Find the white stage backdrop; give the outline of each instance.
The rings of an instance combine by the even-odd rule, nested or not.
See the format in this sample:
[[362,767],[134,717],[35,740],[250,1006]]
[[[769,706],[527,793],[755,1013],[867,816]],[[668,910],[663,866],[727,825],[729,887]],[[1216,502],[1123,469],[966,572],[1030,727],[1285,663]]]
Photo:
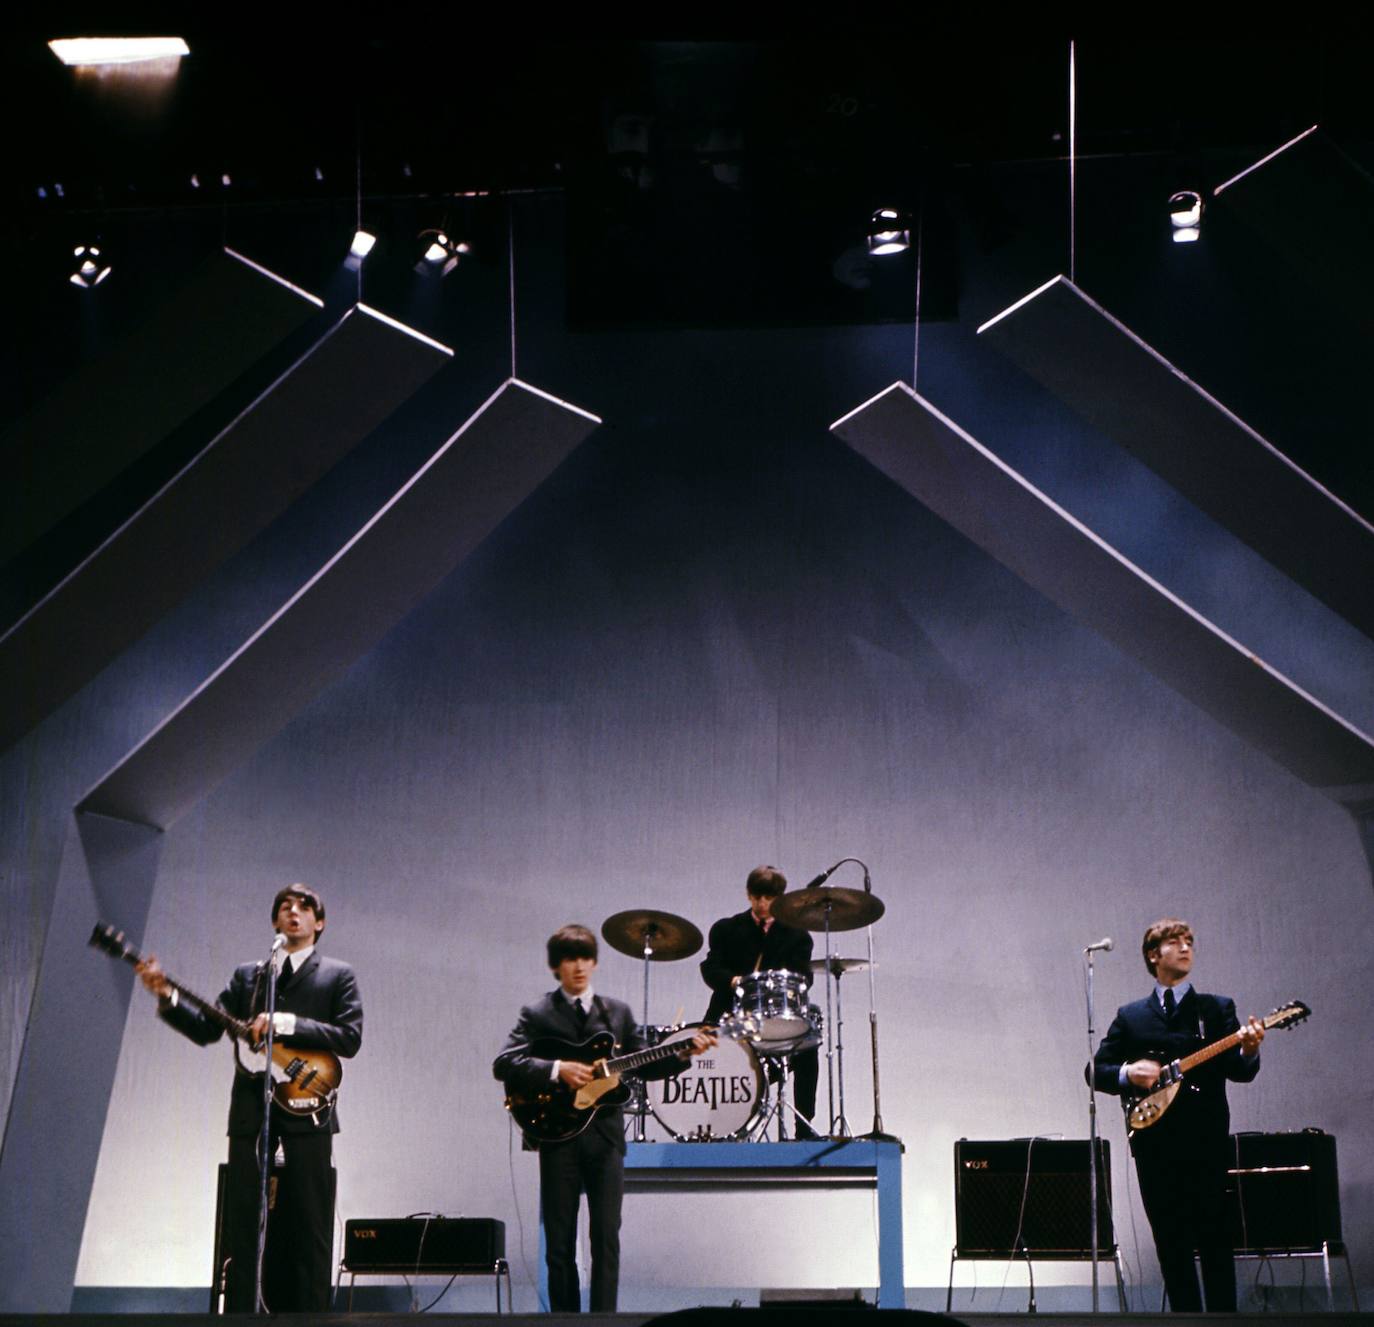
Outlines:
[[[542,943],[555,927],[642,906],[682,913],[701,927],[741,906],[748,869],[774,862],[798,885],[845,854],[865,858],[888,913],[875,930],[885,1126],[905,1140],[906,1281],[943,1286],[953,1239],[955,1139],[1086,1135],[1081,946],[1109,933],[1118,949],[1099,960],[1098,1027],[1148,987],[1138,936],[1154,916],[1181,913],[1197,928],[1197,982],[1258,1013],[1297,996],[1316,1010],[1308,1027],[1267,1042],[1259,1081],[1231,1092],[1236,1129],[1327,1129],[1339,1137],[1347,1238],[1358,1253],[1374,1244],[1374,1123],[1349,1069],[1367,1017],[1374,910],[1368,865],[1349,817],[1047,603],[848,453],[826,425],[899,375],[909,333],[856,331],[563,339],[527,377],[606,416],[607,426],[415,613],[167,835],[145,943],[206,994],[265,945],[272,892],[294,879],[319,887],[329,904],[324,948],[356,965],[367,1007],[363,1051],[345,1070],[337,1150],[340,1218],[434,1212],[504,1218],[518,1281],[536,1263],[536,1164],[513,1144],[490,1064],[521,1004],[550,987]],[[929,397],[1025,469],[1242,637],[1253,618],[1268,656],[1367,726],[1371,652],[1297,593],[1274,600],[1274,577],[1108,444],[1087,434],[958,328],[934,328],[923,343]],[[67,807],[292,588],[309,530],[273,533],[0,763],[7,849],[8,1054],[12,1062]],[[131,1008],[80,1257],[79,1285],[204,1285],[231,1067],[224,1047],[203,1052],[159,1024],[141,992]],[[873,1285],[877,1275],[870,1199],[628,1198],[623,1308],[665,1286]],[[864,982],[850,979],[847,1102],[856,1133],[872,1123]],[[707,1000],[694,960],[653,967],[652,1019],[699,1018]],[[1134,1262],[1123,1129],[1104,1098],[1122,1243]],[[631,959],[603,952],[598,989],[639,1003],[640,969]],[[1157,1279],[1146,1227],[1135,1215],[1144,1281]],[[862,954],[863,932],[836,947]]]

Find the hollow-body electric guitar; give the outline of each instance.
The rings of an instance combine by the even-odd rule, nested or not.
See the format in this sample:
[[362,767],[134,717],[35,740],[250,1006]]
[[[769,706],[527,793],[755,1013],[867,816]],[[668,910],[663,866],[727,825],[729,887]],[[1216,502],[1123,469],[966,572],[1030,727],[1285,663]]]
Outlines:
[[[1240,1044],[1242,1031],[1238,1030],[1189,1055],[1166,1064],[1156,1082],[1145,1092],[1125,1091],[1121,1096],[1128,1129],[1132,1133],[1156,1124],[1171,1105],[1181,1086],[1187,1072]],[[1300,1001],[1294,1001],[1274,1010],[1261,1021],[1266,1030],[1292,1027],[1310,1017],[1310,1008]],[[1148,1055],[1142,1058],[1160,1059],[1158,1055]]]
[[560,1081],[550,1081],[533,1092],[508,1089],[505,1104],[526,1136],[533,1144],[562,1142],[580,1135],[588,1126],[600,1108],[624,1105],[631,1091],[621,1079],[632,1076],[650,1064],[681,1056],[688,1043],[672,1042],[608,1059],[616,1044],[611,1032],[600,1032],[581,1044],[554,1038],[542,1038],[530,1043],[530,1054],[541,1059],[580,1062],[592,1066],[594,1078],[575,1092]]
[[[341,1063],[330,1051],[290,1047],[273,1040],[271,1069],[273,1098],[278,1107],[293,1115],[312,1116],[331,1109],[335,1102],[342,1075]],[[167,976],[167,983],[177,991],[179,1000],[191,1005],[230,1035],[233,1043],[236,1067],[241,1072],[254,1077],[260,1076],[266,1067],[266,1056],[261,1048],[254,1049],[249,1021],[237,1019],[220,1007],[202,998],[179,981]],[[97,922],[89,942],[93,946],[135,965],[143,961],[143,956],[115,927]]]

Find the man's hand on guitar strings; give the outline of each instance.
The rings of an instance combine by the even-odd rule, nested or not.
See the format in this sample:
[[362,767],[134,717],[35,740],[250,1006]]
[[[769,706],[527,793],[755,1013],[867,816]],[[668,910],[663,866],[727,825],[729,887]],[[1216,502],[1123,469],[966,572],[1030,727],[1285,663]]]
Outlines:
[[559,1080],[573,1092],[579,1090],[592,1080],[594,1075],[592,1066],[577,1061],[561,1060],[559,1070]]
[[1258,1052],[1260,1042],[1264,1039],[1266,1030],[1263,1024],[1258,1018],[1251,1016],[1246,1023],[1240,1027],[1240,1048],[1243,1055],[1249,1058]]
[[1127,1068],[1127,1079],[1134,1086],[1141,1089],[1149,1089],[1155,1085],[1162,1071],[1162,1065],[1150,1059],[1143,1059],[1130,1063]]

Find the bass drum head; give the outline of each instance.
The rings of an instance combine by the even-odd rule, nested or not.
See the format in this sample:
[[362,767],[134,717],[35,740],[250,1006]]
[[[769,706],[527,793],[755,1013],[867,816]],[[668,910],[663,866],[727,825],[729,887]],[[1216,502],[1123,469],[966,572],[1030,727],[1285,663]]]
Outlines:
[[[764,1102],[764,1079],[758,1059],[749,1045],[723,1038],[700,1057],[695,1057],[676,1077],[646,1082],[651,1113],[677,1141],[735,1140],[746,1135],[758,1121]],[[703,1025],[693,1023],[664,1036],[659,1044],[690,1040]]]

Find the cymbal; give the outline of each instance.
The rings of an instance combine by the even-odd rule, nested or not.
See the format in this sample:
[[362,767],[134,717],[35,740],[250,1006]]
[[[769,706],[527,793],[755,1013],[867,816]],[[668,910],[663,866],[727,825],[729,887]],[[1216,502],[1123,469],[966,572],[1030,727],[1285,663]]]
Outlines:
[[829,968],[832,974],[838,976],[848,972],[865,971],[871,967],[868,958],[857,958],[833,957],[829,962],[822,956],[810,960],[810,970],[818,974]]
[[651,948],[649,958],[653,961],[673,961],[689,957],[702,948],[703,936],[699,929],[686,919],[670,913],[645,909],[632,909],[615,914],[604,922],[601,931],[603,939],[617,951],[636,958],[643,958],[646,937]]
[[834,932],[861,928],[879,919],[885,911],[885,906],[877,896],[866,891],[820,885],[781,895],[773,901],[772,916],[784,924],[815,932],[827,930]]

